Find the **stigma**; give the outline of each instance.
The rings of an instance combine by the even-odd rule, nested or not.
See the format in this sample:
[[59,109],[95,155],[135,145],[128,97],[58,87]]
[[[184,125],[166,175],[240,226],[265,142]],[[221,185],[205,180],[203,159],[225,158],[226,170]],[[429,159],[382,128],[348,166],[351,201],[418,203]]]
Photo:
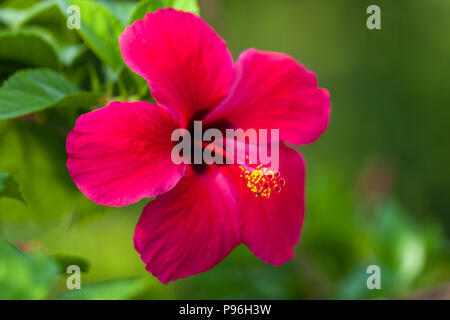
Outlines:
[[285,178],[282,178],[280,172],[271,170],[264,167],[260,164],[255,168],[246,168],[241,165],[239,167],[241,170],[240,178],[244,179],[247,188],[257,197],[270,198],[271,194],[275,193],[279,193],[286,184]]

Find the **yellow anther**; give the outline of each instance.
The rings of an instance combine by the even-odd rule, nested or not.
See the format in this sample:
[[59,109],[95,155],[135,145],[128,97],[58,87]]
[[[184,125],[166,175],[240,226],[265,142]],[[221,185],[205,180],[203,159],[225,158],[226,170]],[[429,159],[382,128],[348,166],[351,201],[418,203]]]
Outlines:
[[281,191],[281,188],[285,186],[286,182],[281,176],[279,171],[266,170],[268,168],[263,168],[261,164],[250,171],[242,166],[238,166],[245,175],[240,175],[241,178],[245,178],[246,182],[246,186],[250,189],[251,192],[255,194],[255,197],[259,197],[270,198],[272,191],[279,192]]

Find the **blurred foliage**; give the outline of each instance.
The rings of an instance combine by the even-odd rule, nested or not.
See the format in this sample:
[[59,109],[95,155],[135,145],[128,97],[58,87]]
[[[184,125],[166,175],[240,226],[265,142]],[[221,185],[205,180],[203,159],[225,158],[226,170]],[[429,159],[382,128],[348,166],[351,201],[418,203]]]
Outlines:
[[[450,152],[448,145],[450,121],[450,95],[448,76],[450,72],[450,39],[444,35],[450,30],[450,3],[444,0],[362,1],[291,0],[275,1],[202,0],[199,7],[195,0],[96,1],[92,0],[2,0],[0,6],[0,221],[0,299],[87,299],[258,298],[287,299],[310,298],[364,299],[369,298],[447,297],[450,278],[450,199],[448,195]],[[317,74],[321,86],[330,90],[333,108],[330,127],[319,141],[301,149],[307,161],[307,215],[295,258],[281,267],[267,265],[255,258],[245,246],[237,247],[228,258],[211,271],[166,285],[160,284],[144,267],[133,247],[132,238],[135,224],[147,200],[125,208],[108,208],[99,206],[86,199],[73,184],[66,169],[65,139],[78,116],[114,100],[152,100],[146,82],[128,69],[121,57],[117,38],[126,26],[150,12],[168,6],[200,14],[226,41],[235,59],[249,47],[288,53]],[[65,290],[67,265],[77,264],[82,267],[82,290]],[[382,30],[366,29],[366,9],[371,3],[381,6]],[[368,290],[366,268],[373,264],[381,266],[382,290]],[[81,30],[66,28],[67,9],[72,3],[81,7]]]
[[48,108],[55,107],[64,108],[95,104],[100,99],[99,94],[80,92],[68,81],[61,75],[51,70],[39,69],[32,69],[34,70],[19,71],[5,81],[0,89],[0,119],[4,119],[13,118],[33,112]]
[[62,270],[67,270],[69,266],[74,265],[78,266],[80,268],[80,272],[81,272],[85,273],[89,271],[90,267],[90,263],[85,259],[84,258],[72,255],[62,254],[56,254],[52,256],[52,257],[59,266],[61,271]]
[[38,252],[28,255],[17,248],[7,243],[2,239],[0,239],[0,299],[41,299],[46,298],[54,277],[58,274],[58,266],[49,258]]
[[117,300],[133,298],[142,290],[145,285],[142,278],[127,278],[123,279],[115,279],[89,285],[79,290],[74,290],[67,292],[59,298],[63,300],[102,300],[106,299],[111,300]]
[[25,204],[26,204],[25,199],[24,199],[22,194],[19,189],[19,185],[9,173],[0,173],[0,198],[3,197],[7,197],[9,198],[18,200]]

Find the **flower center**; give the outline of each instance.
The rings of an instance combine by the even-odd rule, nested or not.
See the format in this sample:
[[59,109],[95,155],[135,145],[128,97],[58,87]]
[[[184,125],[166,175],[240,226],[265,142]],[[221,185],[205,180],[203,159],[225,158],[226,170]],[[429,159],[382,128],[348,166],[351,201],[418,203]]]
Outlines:
[[281,177],[280,171],[274,171],[266,168],[261,164],[252,169],[245,165],[240,165],[239,167],[241,170],[240,178],[244,179],[246,186],[250,191],[254,193],[255,197],[262,197],[269,198],[273,192],[279,193],[286,184],[285,179]]
[[[231,159],[234,164],[237,159],[233,151],[230,155],[223,147],[228,141],[222,137],[222,148],[215,144],[213,145],[209,142],[202,141],[203,132],[209,129],[218,129],[224,138],[226,129],[233,129],[232,123],[225,121],[217,121],[199,129],[195,124],[196,121],[201,121],[206,115],[208,111],[202,110],[194,114],[189,122],[190,124],[188,130],[193,140],[191,144],[191,165],[196,173],[201,174],[205,172],[210,164],[206,163],[201,156],[201,163],[195,162],[194,155],[199,152],[202,156],[205,149],[209,149],[213,157],[218,156],[224,160],[219,162],[223,164]],[[249,161],[249,156],[247,155],[243,164],[238,165],[241,171],[240,177],[247,188],[257,197],[269,198],[274,193],[279,193],[287,183],[278,170],[274,170],[261,164],[256,164]]]
[[[202,142],[203,132],[209,129],[217,129],[222,132],[224,137],[226,129],[232,128],[231,122],[225,121],[217,121],[206,126],[202,128],[202,132],[195,132],[194,121],[201,121],[207,114],[209,110],[200,110],[195,113],[191,118],[189,122],[190,125],[187,129],[193,139],[191,146],[191,161],[192,167],[196,173],[200,174],[205,172],[210,164],[205,163],[202,156],[201,163],[195,163],[194,158],[195,153],[197,152],[203,155],[204,149],[208,147],[209,143]],[[226,157],[226,153],[224,149],[222,153],[216,146],[216,150],[220,152],[221,157]],[[215,156],[215,151],[212,151],[212,156]],[[225,161],[222,162],[225,163]]]

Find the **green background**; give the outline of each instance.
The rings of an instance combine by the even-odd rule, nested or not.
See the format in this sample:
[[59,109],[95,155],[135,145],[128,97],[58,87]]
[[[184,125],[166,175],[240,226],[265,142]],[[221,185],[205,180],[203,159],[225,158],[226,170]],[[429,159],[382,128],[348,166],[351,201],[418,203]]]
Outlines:
[[[93,204],[76,189],[66,170],[65,138],[79,115],[113,100],[151,99],[145,82],[124,67],[116,39],[125,26],[148,10],[169,6],[197,12],[195,0],[157,0],[138,2],[102,1],[4,1],[0,2],[0,172],[8,173],[10,183],[0,175],[0,260],[0,299],[80,298],[85,299],[210,299],[283,299],[450,298],[450,150],[449,146],[450,132],[450,2],[445,0],[420,1],[300,0],[267,1],[255,0],[203,0],[199,2],[201,15],[225,40],[235,60],[247,48],[286,52],[317,74],[320,86],[328,89],[331,95],[332,111],[329,129],[316,143],[300,148],[307,162],[306,215],[301,241],[295,248],[296,257],[279,268],[260,262],[245,246],[239,246],[220,264],[208,272],[164,285],[147,272],[132,245],[133,230],[146,200],[126,208],[106,208]],[[73,263],[82,266],[82,290],[65,290],[65,267]],[[64,8],[72,3],[81,5],[81,30],[67,30]],[[381,7],[381,30],[368,30],[366,7],[375,3]],[[381,268],[381,290],[368,290],[366,268],[373,263]],[[59,91],[42,102],[39,98],[41,86],[55,78]],[[16,83],[4,83],[11,75]],[[19,187],[23,198],[17,195]]]

